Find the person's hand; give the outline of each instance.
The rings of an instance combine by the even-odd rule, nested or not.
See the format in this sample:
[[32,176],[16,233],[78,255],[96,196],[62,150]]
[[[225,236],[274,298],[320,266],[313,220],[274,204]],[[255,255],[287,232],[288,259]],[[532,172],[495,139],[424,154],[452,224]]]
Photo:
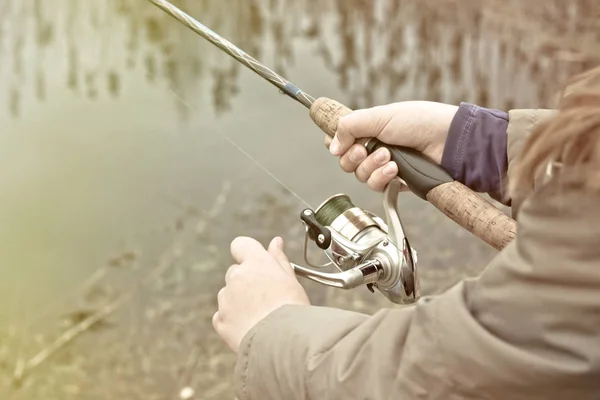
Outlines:
[[217,332],[233,351],[237,352],[242,339],[256,324],[270,313],[283,305],[293,304],[298,305],[311,305],[304,289],[298,281],[293,269],[284,253],[282,238],[274,238],[267,250],[256,240],[245,237],[238,237],[231,244],[231,252],[234,259],[237,263],[230,267],[225,276],[226,286],[218,292],[218,310],[213,317],[213,326]]
[[358,138],[375,137],[388,144],[414,148],[440,165],[449,128],[453,118],[458,110],[458,106],[449,105],[441,103],[422,101],[407,101],[354,111],[339,120],[337,132],[333,140],[327,135],[325,139],[325,144],[333,155],[340,157],[340,165],[343,170],[349,173],[354,173],[359,181],[365,183],[374,191],[381,192],[398,173],[398,166],[391,159],[390,151],[383,148],[368,156],[365,147],[355,142]]

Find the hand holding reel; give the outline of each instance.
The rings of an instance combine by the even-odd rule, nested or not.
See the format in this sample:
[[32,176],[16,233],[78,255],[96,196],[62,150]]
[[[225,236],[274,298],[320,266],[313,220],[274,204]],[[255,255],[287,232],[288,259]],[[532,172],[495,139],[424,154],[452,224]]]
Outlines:
[[[383,195],[383,204],[386,221],[366,210],[355,206],[347,195],[339,194],[329,198],[314,211],[309,208],[302,211],[301,219],[306,226],[304,253],[305,262],[313,268],[321,269],[331,265],[335,266],[339,272],[330,273],[318,271],[293,264],[294,271],[298,275],[329,286],[345,289],[350,289],[365,284],[372,292],[374,287],[391,301],[398,304],[408,304],[416,302],[420,296],[416,251],[412,249],[405,234],[397,208],[397,198],[403,183],[402,179],[396,178],[387,185]],[[309,261],[307,256],[309,239],[324,251],[330,262],[325,265],[315,265]]]

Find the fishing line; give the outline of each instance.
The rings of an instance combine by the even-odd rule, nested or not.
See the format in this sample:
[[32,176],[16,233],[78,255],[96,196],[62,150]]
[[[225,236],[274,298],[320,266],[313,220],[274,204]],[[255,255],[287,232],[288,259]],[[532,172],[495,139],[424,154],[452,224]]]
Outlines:
[[[286,190],[301,202],[305,205],[310,208],[310,204],[300,196],[287,185],[278,178],[269,170],[250,154],[246,151],[237,143],[230,137],[219,130],[218,129],[218,134],[224,138],[236,149],[244,155],[256,165],[264,171],[267,175],[273,179]],[[183,98],[178,94],[171,88],[167,86],[167,89],[175,98],[192,111],[198,112],[200,111],[192,106]]]
[[324,226],[331,226],[336,218],[345,212],[355,207],[351,200],[349,196],[345,195],[336,195],[328,200],[321,206],[316,210],[315,217],[318,222]]
[[[166,0],[148,0],[150,2],[194,32],[205,39],[266,80],[279,89],[281,93],[286,95],[303,105],[309,110],[315,102],[315,98],[305,92],[293,83],[289,81],[248,54],[195,19]],[[230,144],[236,148],[264,171],[290,193],[304,204],[310,208],[310,205],[301,197],[290,188],[228,136],[219,132]],[[186,106],[194,111],[196,110],[170,88],[168,89]]]

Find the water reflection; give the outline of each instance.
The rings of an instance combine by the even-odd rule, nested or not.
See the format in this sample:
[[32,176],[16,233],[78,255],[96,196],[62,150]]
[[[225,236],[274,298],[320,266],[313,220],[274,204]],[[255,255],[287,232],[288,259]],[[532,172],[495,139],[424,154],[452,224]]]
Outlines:
[[[383,0],[372,2],[357,0],[333,1],[255,0],[234,2],[223,8],[219,2],[179,0],[176,4],[259,60],[267,47],[274,46],[274,58],[262,60],[285,76],[289,66],[294,65],[294,46],[300,41],[308,41],[329,70],[335,72],[340,87],[352,101],[351,107],[363,107],[410,97],[455,103],[464,100],[505,108],[526,103],[546,104],[548,96],[557,86],[546,82],[551,76],[555,82],[598,61],[595,47],[590,46],[597,23],[593,19],[598,7],[594,1],[554,2],[544,8],[515,4],[515,8],[496,6],[497,2],[486,2],[485,7],[445,1],[443,6],[433,1]],[[187,99],[204,90],[210,90],[214,110],[219,113],[231,110],[232,99],[239,93],[240,66],[143,0],[127,0],[84,2],[65,0],[50,3],[39,0],[6,0],[4,19],[4,48],[11,53],[12,67],[3,81],[12,83],[8,90],[10,113],[19,117],[22,91],[29,80],[35,80],[36,96],[41,102],[47,98],[45,68],[64,57],[67,61],[66,83],[73,91],[94,99],[103,93],[118,97],[121,83],[120,71],[143,63],[148,81],[166,81],[175,92]],[[106,56],[117,47],[126,48],[127,56],[122,65],[106,65]],[[527,15],[541,23],[524,26],[521,22]],[[23,65],[25,44],[33,69]],[[32,17],[33,30],[23,28],[23,22]],[[87,38],[95,36],[97,49],[90,48]],[[536,94],[524,101],[524,95],[532,91]],[[123,35],[118,29],[123,23],[127,33]],[[587,40],[566,40],[577,35]]]

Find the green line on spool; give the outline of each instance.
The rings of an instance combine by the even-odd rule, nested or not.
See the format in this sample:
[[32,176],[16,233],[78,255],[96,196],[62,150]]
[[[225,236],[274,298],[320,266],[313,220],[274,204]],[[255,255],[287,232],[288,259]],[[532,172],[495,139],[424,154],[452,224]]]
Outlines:
[[318,210],[315,215],[316,218],[319,223],[324,226],[330,226],[336,218],[349,209],[355,207],[348,196],[342,194],[335,196],[322,205]]

